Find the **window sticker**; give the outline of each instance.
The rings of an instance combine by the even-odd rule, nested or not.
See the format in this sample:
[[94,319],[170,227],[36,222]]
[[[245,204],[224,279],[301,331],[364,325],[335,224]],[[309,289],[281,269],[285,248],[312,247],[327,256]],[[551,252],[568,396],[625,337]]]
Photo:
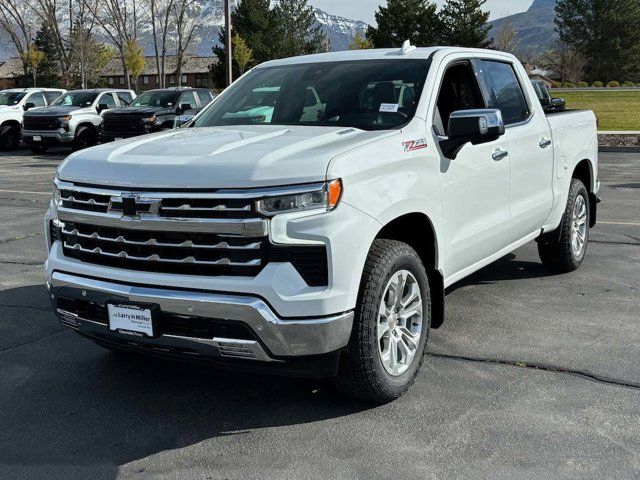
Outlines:
[[399,108],[399,104],[394,104],[382,103],[380,106],[379,112],[384,113],[397,113]]

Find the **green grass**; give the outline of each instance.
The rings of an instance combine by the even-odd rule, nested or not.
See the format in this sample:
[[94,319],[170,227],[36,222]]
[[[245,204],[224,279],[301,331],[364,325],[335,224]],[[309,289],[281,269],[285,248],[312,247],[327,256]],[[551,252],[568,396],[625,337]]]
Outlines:
[[640,91],[606,91],[600,90],[590,91],[552,90],[552,96],[566,99],[568,109],[588,109],[594,111],[599,121],[599,131],[620,131],[640,130]]

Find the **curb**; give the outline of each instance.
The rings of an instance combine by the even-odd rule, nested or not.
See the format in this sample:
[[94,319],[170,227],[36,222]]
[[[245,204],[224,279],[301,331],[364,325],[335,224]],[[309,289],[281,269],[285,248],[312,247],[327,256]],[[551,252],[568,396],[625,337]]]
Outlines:
[[640,146],[599,146],[599,152],[604,153],[640,153]]

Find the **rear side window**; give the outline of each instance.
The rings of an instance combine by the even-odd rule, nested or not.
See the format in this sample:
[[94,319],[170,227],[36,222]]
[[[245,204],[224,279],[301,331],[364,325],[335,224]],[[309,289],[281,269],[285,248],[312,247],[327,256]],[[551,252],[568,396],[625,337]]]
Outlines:
[[116,106],[115,101],[112,94],[110,93],[105,93],[100,99],[98,103],[98,105],[106,105],[108,109],[112,109],[117,107]]
[[180,97],[179,101],[179,105],[183,105],[188,104],[190,105],[190,109],[196,109],[197,107],[197,103],[193,91],[187,91],[189,92],[184,92]]
[[529,115],[529,110],[524,93],[518,80],[512,65],[508,63],[494,61],[482,60],[482,71],[485,82],[489,90],[489,108],[493,108],[501,110],[505,124],[508,125],[518,123],[527,119]]

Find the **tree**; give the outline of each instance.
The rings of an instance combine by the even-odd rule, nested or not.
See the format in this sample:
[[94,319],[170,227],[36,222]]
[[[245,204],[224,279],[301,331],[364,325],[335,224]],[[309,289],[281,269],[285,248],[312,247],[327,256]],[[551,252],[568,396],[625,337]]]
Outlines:
[[39,50],[32,46],[30,49],[23,53],[23,59],[27,64],[30,72],[31,72],[33,80],[33,87],[36,87],[37,79],[37,73],[39,67],[43,61],[45,56],[44,52]]
[[135,84],[136,92],[138,89],[138,79],[145,67],[145,58],[143,50],[139,43],[134,38],[126,41],[125,47],[123,51],[123,61],[127,71],[135,80]]
[[587,62],[584,56],[575,49],[561,42],[557,42],[553,48],[545,52],[538,58],[536,62],[542,69],[553,72],[559,77],[561,83],[567,82],[576,83],[584,79]]
[[235,34],[233,38],[233,57],[239,68],[239,73],[242,75],[246,71],[247,65],[253,62],[253,52],[247,45],[240,35]]
[[315,26],[316,20],[315,14],[313,8],[307,4],[307,0],[280,0],[278,5],[275,8],[275,13],[282,33],[281,42],[278,52],[278,56],[283,57],[289,57],[308,54],[317,53],[324,51],[325,41],[325,36],[322,32],[320,26]]
[[[281,44],[281,31],[278,18],[275,11],[270,4],[270,0],[243,0],[232,13],[231,18],[234,32],[240,36],[253,53],[253,63],[258,64],[279,57],[279,48]],[[218,87],[226,85],[225,74],[226,51],[224,47],[226,30],[222,27],[219,39],[219,44],[213,47],[213,52],[218,59],[217,63],[212,64],[210,68],[214,82]],[[239,66],[234,61],[234,79],[239,73]]]
[[640,79],[640,2],[636,0],[617,0],[613,3],[609,0],[558,0],[556,7],[556,25],[561,41],[581,54],[586,61],[586,73],[588,81],[627,78],[635,80]]
[[74,47],[72,51],[72,60],[77,66],[77,70],[78,78],[81,88],[88,88],[91,86],[98,86],[100,78],[100,73],[115,56],[115,50],[111,46],[99,41],[89,28],[80,28],[78,27],[74,29],[71,40]]
[[492,43],[488,36],[491,26],[487,23],[491,13],[483,11],[482,7],[486,2],[486,0],[446,0],[441,13],[441,19],[444,25],[443,38],[443,43],[448,45],[475,48],[488,48]]
[[173,4],[174,0],[146,0],[150,16],[154,47],[155,59],[158,76],[158,84],[159,88],[165,88],[166,84],[166,60],[169,41],[171,12],[173,11]]
[[187,53],[189,48],[192,44],[200,28],[200,25],[207,23],[207,19],[202,17],[203,10],[203,6],[200,0],[174,0],[172,5],[173,15],[173,32],[175,37],[174,44],[176,55],[176,72],[178,85],[181,85],[182,71]]
[[497,50],[507,52],[513,54],[517,52],[519,44],[518,34],[511,22],[507,20],[500,29],[495,40],[495,47]]
[[349,47],[350,50],[361,50],[370,49],[374,48],[373,43],[369,38],[363,36],[358,32],[355,36],[353,41]]
[[33,46],[44,53],[44,59],[39,68],[39,83],[41,87],[58,87],[60,84],[60,79],[59,60],[57,56],[57,51],[54,45],[53,34],[51,30],[47,25],[43,25],[38,31]]
[[376,48],[387,48],[400,47],[405,40],[410,40],[413,45],[427,46],[439,44],[444,26],[438,15],[436,4],[428,0],[388,0],[386,7],[380,6],[375,15],[377,27],[370,26],[367,31],[366,36]]
[[28,3],[24,0],[2,0],[0,3],[0,33],[7,37],[13,46],[15,51],[20,57],[22,62],[24,76],[28,76],[28,64],[22,56],[23,53],[31,49],[33,42],[33,12]]

